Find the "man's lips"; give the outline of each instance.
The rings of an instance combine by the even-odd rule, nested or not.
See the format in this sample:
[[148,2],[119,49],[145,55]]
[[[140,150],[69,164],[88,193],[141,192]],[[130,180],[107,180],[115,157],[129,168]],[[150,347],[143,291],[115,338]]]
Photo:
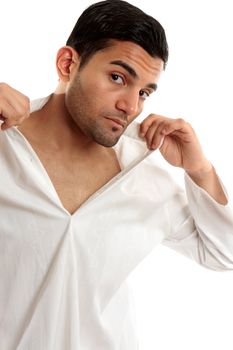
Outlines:
[[125,128],[127,124],[128,123],[124,120],[119,118],[113,117],[106,117],[106,119],[107,119],[114,122],[116,124],[122,127],[123,128]]

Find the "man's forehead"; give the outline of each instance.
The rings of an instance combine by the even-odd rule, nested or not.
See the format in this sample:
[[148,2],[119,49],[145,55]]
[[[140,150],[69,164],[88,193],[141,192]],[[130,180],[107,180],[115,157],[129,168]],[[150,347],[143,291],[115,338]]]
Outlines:
[[112,62],[119,62],[123,63],[122,66],[125,64],[125,66],[131,67],[134,72],[139,76],[139,72],[150,75],[152,79],[163,71],[164,67],[164,63],[163,60],[157,57],[153,57],[148,53],[140,46],[132,42],[124,41],[113,41],[110,45],[99,53],[106,61],[107,63],[112,64]]
[[163,60],[155,57],[153,57],[143,48],[139,45],[133,42],[129,41],[128,41],[111,40],[109,44],[103,51],[104,51],[109,54],[113,54],[115,53],[119,55],[125,56],[129,59],[133,59],[136,57],[141,58],[149,62],[153,62],[158,60],[162,62],[163,64]]

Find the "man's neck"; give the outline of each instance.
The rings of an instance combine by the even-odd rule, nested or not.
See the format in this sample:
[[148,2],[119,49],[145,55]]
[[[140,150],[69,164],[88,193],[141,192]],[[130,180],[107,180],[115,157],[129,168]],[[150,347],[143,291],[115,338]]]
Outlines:
[[68,112],[65,105],[65,94],[51,94],[51,96],[48,101],[41,109],[31,113],[30,117],[19,127],[19,129],[29,141],[39,143],[43,146],[55,151],[80,152],[91,152],[89,151],[102,152],[106,148],[98,144],[84,135],[74,122]]

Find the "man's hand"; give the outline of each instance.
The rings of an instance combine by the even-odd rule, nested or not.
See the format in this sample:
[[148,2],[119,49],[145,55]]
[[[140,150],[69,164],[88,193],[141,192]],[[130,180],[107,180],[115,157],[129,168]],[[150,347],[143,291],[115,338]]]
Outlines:
[[151,114],[141,123],[140,130],[140,136],[146,139],[148,149],[155,149],[159,148],[162,155],[171,165],[183,168],[186,171],[190,174],[203,173],[208,172],[212,169],[212,165],[205,157],[198,139],[191,125],[182,119],[171,119],[159,115]]
[[0,120],[4,120],[0,127],[3,131],[7,129],[14,125],[20,125],[23,121],[25,119],[29,116],[30,112],[30,105],[29,98],[19,92],[8,85],[4,83],[0,83]]
[[159,148],[162,155],[171,165],[183,168],[189,175],[195,183],[209,193],[209,195],[219,203],[225,205],[227,204],[227,199],[214,168],[210,162],[205,157],[198,139],[190,124],[189,124],[182,119],[171,119],[159,115],[151,114],[141,123],[140,130],[140,136],[146,140],[149,149],[154,149]]

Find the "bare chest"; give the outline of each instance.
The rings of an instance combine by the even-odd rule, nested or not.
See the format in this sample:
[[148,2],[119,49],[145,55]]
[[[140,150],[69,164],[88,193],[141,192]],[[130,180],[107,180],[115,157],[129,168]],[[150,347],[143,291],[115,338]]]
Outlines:
[[39,150],[36,151],[40,159],[46,170],[55,189],[63,206],[72,214],[92,195],[116,175],[121,171],[120,166],[114,153],[97,158],[85,159],[71,159],[59,156],[45,154]]

